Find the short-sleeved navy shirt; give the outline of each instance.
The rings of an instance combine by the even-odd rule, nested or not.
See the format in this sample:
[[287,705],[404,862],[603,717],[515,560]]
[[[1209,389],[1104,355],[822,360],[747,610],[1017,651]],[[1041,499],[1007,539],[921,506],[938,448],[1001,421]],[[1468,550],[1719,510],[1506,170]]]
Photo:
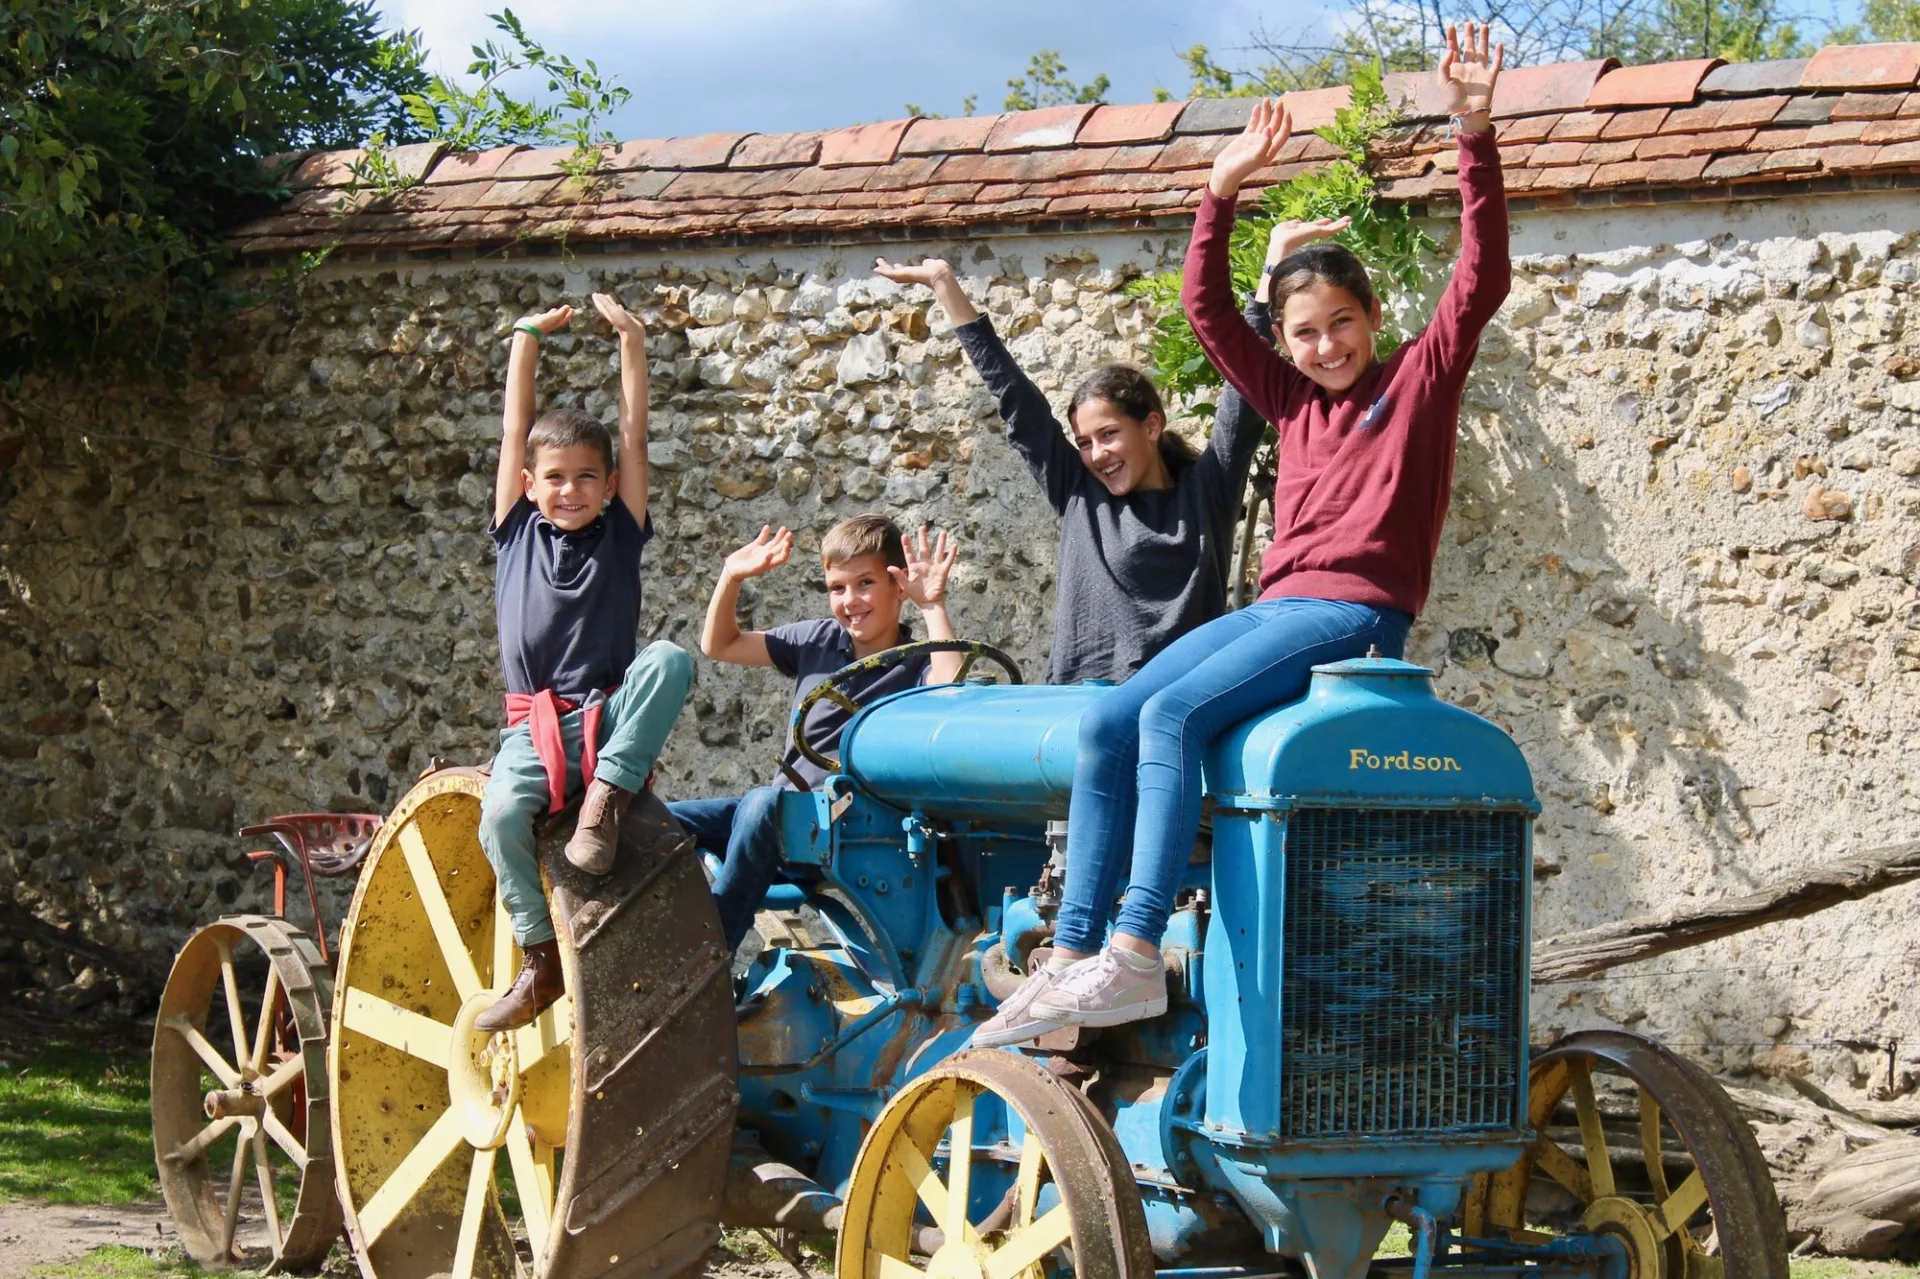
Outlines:
[[[767,650],[775,668],[797,681],[783,734],[802,698],[831,674],[856,660],[852,636],[836,621],[830,618],[808,620],[783,625],[765,633]],[[920,655],[878,673],[851,679],[843,687],[850,697],[863,703],[925,683],[930,669],[930,658]],[[840,734],[852,715],[826,698],[811,709],[806,728],[807,741],[821,754],[836,753]],[[783,761],[816,789],[827,775],[789,744]],[[783,768],[772,784],[790,789],[794,786]],[[903,622],[897,644],[910,643],[912,636]]]
[[619,683],[635,656],[641,600],[641,550],[652,535],[651,519],[643,529],[617,495],[599,518],[580,530],[566,532],[549,522],[525,496],[490,533],[496,546],[496,616],[506,691],[533,694],[548,689],[573,701]]

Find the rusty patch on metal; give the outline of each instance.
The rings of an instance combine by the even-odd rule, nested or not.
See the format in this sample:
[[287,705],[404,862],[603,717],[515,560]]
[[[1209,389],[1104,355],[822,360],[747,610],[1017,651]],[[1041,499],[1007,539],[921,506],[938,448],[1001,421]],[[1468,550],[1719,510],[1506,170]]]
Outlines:
[[658,1178],[677,1169],[681,1160],[721,1125],[731,1125],[739,1097],[730,1079],[721,1077],[709,1080],[700,1092],[677,1108],[666,1118],[667,1135],[664,1139],[650,1135],[659,1131],[660,1124],[641,1136],[604,1173],[576,1191],[567,1209],[566,1229],[574,1235],[602,1221],[648,1189]]

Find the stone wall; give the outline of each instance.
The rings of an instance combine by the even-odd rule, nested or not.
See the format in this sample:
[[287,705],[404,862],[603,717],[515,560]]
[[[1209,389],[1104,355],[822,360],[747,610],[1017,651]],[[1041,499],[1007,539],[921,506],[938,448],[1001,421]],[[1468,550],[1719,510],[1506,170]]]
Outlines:
[[[693,647],[714,567],[761,523],[790,524],[806,553],[838,518],[876,506],[955,530],[964,546],[953,606],[960,632],[1008,647],[1032,673],[1045,670],[1055,531],[937,308],[868,274],[869,248],[600,255],[562,264],[331,266],[235,325],[220,353],[173,390],[33,386],[0,409],[0,669],[11,699],[0,725],[0,874],[21,906],[162,961],[196,920],[264,904],[267,877],[245,867],[233,827],[283,810],[385,808],[432,756],[479,758],[499,723],[486,519],[507,325],[521,313],[612,286],[653,324],[655,515],[642,631]],[[1818,859],[1902,838],[1920,801],[1904,760],[1920,700],[1920,359],[1906,328],[1920,250],[1909,200],[1853,198],[1518,217],[1515,295],[1485,341],[1463,421],[1454,504],[1432,599],[1409,654],[1439,669],[1444,694],[1506,724],[1528,751],[1543,797],[1535,934],[1548,935],[1686,896],[1734,893]],[[1595,981],[1540,989],[1540,1029],[1620,1022],[1667,1037],[1720,1067],[1813,1073],[1844,1092],[1885,1078],[1884,1040],[1905,1034],[1911,890]],[[1056,400],[1094,363],[1142,357],[1143,307],[1118,290],[1130,275],[1177,261],[1183,234],[1133,231],[1066,239],[1012,236],[941,246]],[[777,675],[702,664],[691,710],[670,746],[660,785],[668,795],[737,790],[771,771],[787,699]],[[613,415],[612,343],[583,323],[547,345],[541,397]],[[115,981],[30,945],[0,951],[0,982],[67,1009],[113,995]],[[742,596],[756,626],[823,611],[817,561],[804,555]]]

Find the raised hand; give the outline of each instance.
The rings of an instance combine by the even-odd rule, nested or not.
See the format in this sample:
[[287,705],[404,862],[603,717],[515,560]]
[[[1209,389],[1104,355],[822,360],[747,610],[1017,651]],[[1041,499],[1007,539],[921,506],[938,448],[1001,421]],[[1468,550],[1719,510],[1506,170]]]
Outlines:
[[543,312],[526,315],[516,322],[516,326],[522,324],[532,325],[544,334],[550,334],[566,326],[571,320],[574,314],[574,308],[569,305],[562,305]]
[[783,566],[790,557],[793,540],[790,530],[783,526],[776,531],[769,526],[764,526],[757,537],[728,555],[723,566],[724,575],[739,580],[756,577]]
[[593,293],[591,299],[597,311],[612,327],[616,333],[624,337],[632,337],[644,340],[646,336],[645,326],[639,317],[628,310],[612,295],[601,293]]
[[1216,157],[1210,174],[1209,187],[1216,196],[1223,199],[1232,197],[1250,176],[1273,163],[1291,133],[1291,118],[1282,100],[1262,99],[1255,104],[1246,129],[1234,137]]
[[1494,91],[1504,58],[1504,44],[1491,45],[1490,25],[1467,22],[1464,43],[1456,24],[1447,27],[1447,49],[1435,71],[1436,82],[1450,102],[1449,114],[1458,115],[1490,110]]
[[930,549],[927,529],[923,526],[913,538],[901,537],[907,563],[907,568],[888,567],[896,583],[916,605],[924,610],[944,603],[948,576],[957,558],[958,542],[943,531],[937,532]]
[[1298,220],[1277,222],[1270,231],[1266,259],[1266,264],[1273,265],[1310,243],[1331,238],[1351,226],[1351,217],[1343,217],[1314,220]]
[[943,280],[954,279],[954,273],[949,263],[939,258],[928,258],[915,265],[895,264],[878,257],[875,263],[876,274],[901,285],[921,285],[932,288]]

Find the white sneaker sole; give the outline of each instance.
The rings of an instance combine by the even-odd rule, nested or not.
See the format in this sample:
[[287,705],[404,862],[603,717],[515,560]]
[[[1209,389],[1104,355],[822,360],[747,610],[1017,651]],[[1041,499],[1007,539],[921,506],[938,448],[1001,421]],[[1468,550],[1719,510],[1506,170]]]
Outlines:
[[990,1048],[1007,1046],[1029,1042],[1062,1027],[1062,1023],[1050,1020],[1032,1019],[996,1032],[987,1032],[985,1027],[977,1029],[967,1046],[975,1048]]
[[1046,1016],[1054,1024],[1093,1027],[1108,1027],[1160,1016],[1165,1013],[1168,1005],[1167,997],[1163,994],[1152,1000],[1083,1012],[1060,1009],[1042,1009],[1036,1000],[1034,1012]]

